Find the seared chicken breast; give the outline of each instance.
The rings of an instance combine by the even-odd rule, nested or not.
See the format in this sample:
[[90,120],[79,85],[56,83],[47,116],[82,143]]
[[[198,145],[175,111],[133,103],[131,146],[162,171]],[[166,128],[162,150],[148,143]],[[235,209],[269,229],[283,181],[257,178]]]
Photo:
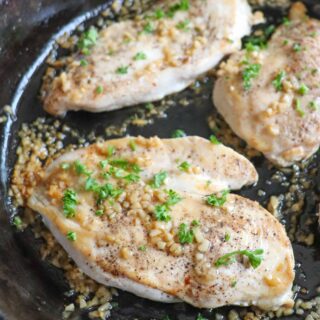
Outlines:
[[320,91],[319,87],[320,75],[320,22],[305,15],[305,9],[302,4],[298,3],[292,7],[289,19],[278,28],[267,45],[260,47],[252,43],[247,44],[247,48],[233,55],[227,63],[222,65],[219,78],[214,86],[214,103],[218,110],[236,134],[243,139],[251,146],[262,152],[269,159],[277,165],[286,166],[309,157],[319,148],[320,140]]
[[129,137],[98,144],[65,154],[55,160],[45,168],[42,180],[37,185],[28,202],[28,206],[41,214],[46,224],[57,239],[83,271],[98,282],[125,290],[145,298],[165,302],[185,301],[199,308],[213,308],[229,304],[242,305],[256,305],[265,309],[274,309],[280,306],[292,304],[291,291],[294,261],[291,245],[281,224],[269,213],[253,201],[228,193],[227,188],[236,188],[256,182],[257,174],[249,161],[223,145],[215,145],[204,139],[195,137],[161,140],[157,138],[146,139]]
[[162,1],[150,11],[141,16],[134,19],[115,23],[103,29],[99,33],[93,28],[84,33],[79,42],[80,54],[76,54],[68,65],[65,71],[55,78],[49,87],[45,89],[44,106],[45,110],[54,115],[63,115],[69,110],[86,110],[92,112],[108,111],[149,101],[158,100],[169,94],[180,91],[188,86],[199,76],[211,69],[220,61],[222,57],[239,49],[242,37],[250,32],[251,10],[246,0],[194,0],[182,1]]

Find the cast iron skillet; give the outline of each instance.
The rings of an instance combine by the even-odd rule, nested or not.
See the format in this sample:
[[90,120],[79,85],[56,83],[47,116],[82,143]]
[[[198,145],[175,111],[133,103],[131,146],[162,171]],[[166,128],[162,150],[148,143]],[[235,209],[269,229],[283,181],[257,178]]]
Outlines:
[[[0,1],[0,102],[2,106],[9,104],[13,109],[13,116],[1,127],[1,143],[0,229],[0,318],[11,320],[61,319],[62,306],[70,299],[64,296],[64,292],[68,289],[61,272],[41,260],[37,252],[38,243],[29,231],[18,233],[10,226],[10,218],[15,212],[8,196],[8,190],[11,172],[15,162],[15,149],[18,143],[17,132],[23,122],[30,122],[40,116],[45,116],[50,122],[50,117],[43,112],[37,96],[45,66],[43,62],[52,44],[52,37],[66,30],[71,30],[86,18],[85,12],[95,13],[108,5],[108,1],[96,0],[34,0],[30,1],[20,0]],[[143,128],[129,127],[127,134],[136,135],[169,137],[176,128],[184,129],[189,135],[194,134],[207,137],[211,134],[206,119],[213,111],[211,99],[212,80],[208,80],[202,98],[193,100],[188,107],[171,107],[167,113],[167,119],[157,119],[153,124]],[[127,293],[121,292],[116,300],[120,305],[113,310],[111,319],[163,319],[164,315],[169,315],[170,319],[193,320],[200,311],[184,303],[169,305],[144,300]],[[315,296],[315,287],[320,286],[320,246],[318,237],[314,246],[306,247],[298,243],[293,243],[297,265],[296,283],[308,289],[301,297],[305,299]],[[119,123],[135,112],[135,108],[121,110],[97,115],[81,112],[68,114],[63,121],[73,127],[80,129],[83,134],[93,130],[98,133],[102,132],[103,128],[113,123]],[[259,201],[265,207],[268,197],[286,191],[279,184],[268,184],[269,179],[276,169],[268,169],[268,163],[264,159],[258,158],[253,160],[260,176],[259,185],[241,191],[240,194]],[[308,217],[315,214],[315,195],[319,193],[320,173],[313,180],[313,189],[307,192],[300,223],[301,228]],[[317,0],[305,1],[312,15],[320,17],[320,6]],[[202,312],[208,319],[214,319],[215,313],[225,314],[230,308]],[[192,98],[192,90],[186,90],[172,98],[179,103],[182,97]],[[267,13],[271,19],[278,19],[284,12],[268,9]],[[87,319],[86,312],[73,315],[72,319]],[[317,155],[309,166],[319,167],[320,159]],[[260,188],[266,190],[266,196],[258,197],[257,192]],[[299,319],[295,315],[287,319]],[[317,232],[315,223],[312,230]]]

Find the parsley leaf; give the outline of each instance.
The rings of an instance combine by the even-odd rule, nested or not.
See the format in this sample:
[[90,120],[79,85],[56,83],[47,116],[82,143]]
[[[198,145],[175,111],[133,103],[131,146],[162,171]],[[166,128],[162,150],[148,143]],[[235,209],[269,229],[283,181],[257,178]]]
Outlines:
[[304,117],[305,115],[305,113],[303,109],[301,104],[301,100],[297,99],[295,101],[295,106],[296,110],[300,117]]
[[183,130],[179,129],[178,129],[174,131],[171,136],[172,138],[176,138],[185,137],[186,135],[186,134]]
[[121,66],[117,68],[116,71],[117,74],[123,75],[128,73],[128,70],[129,66]]
[[146,60],[147,58],[146,54],[143,52],[138,52],[134,57],[133,59],[136,61],[141,60]]
[[309,90],[310,90],[308,86],[304,84],[301,84],[298,90],[298,92],[301,96],[302,95],[308,94]]
[[76,192],[71,189],[67,189],[66,191],[65,189],[64,195],[62,199],[63,203],[63,211],[67,218],[70,218],[75,216],[75,211],[78,201]]
[[153,188],[159,188],[164,184],[165,180],[166,179],[168,175],[166,171],[161,171],[155,175],[154,176],[150,183],[150,186]]
[[187,172],[191,166],[190,163],[189,163],[185,161],[183,162],[178,166],[179,170]]
[[259,74],[261,69],[261,64],[248,64],[242,72],[243,85],[245,90],[249,90],[251,88],[252,84],[252,80],[258,77]]
[[192,243],[194,238],[194,235],[193,230],[189,229],[187,225],[185,223],[181,223],[183,224],[180,224],[178,234],[179,241],[181,244]]
[[280,91],[284,88],[283,87],[282,83],[286,76],[286,72],[282,70],[283,71],[280,71],[272,82],[273,86],[275,87],[276,91]]
[[225,203],[227,199],[227,195],[229,194],[229,190],[223,190],[220,197],[215,194],[212,194],[206,197],[206,200],[207,204],[208,204],[215,207],[220,207]]
[[78,175],[83,174],[89,176],[91,175],[91,172],[88,171],[85,165],[80,162],[81,161],[77,160],[74,163],[74,168],[76,172]]
[[158,221],[163,221],[167,222],[171,220],[171,217],[169,213],[169,209],[167,205],[166,206],[166,202],[165,204],[157,205],[155,207],[155,216]]
[[77,237],[76,233],[72,231],[68,231],[67,234],[67,239],[71,241],[76,241]]
[[186,19],[184,20],[179,22],[176,26],[177,28],[181,30],[188,31],[189,29],[190,20]]
[[258,249],[253,251],[247,250],[240,250],[229,253],[224,255],[215,261],[215,267],[226,266],[236,261],[235,256],[240,255],[248,257],[250,264],[253,268],[257,268],[261,263],[263,259],[262,254],[263,256],[264,250],[262,249]]
[[96,28],[94,27],[90,27],[89,30],[85,31],[81,36],[77,44],[78,48],[80,49],[82,53],[87,55],[90,54],[90,49],[96,44],[98,37],[98,32]]
[[217,139],[218,138],[214,135],[210,135],[209,139],[212,144],[217,145],[222,143]]

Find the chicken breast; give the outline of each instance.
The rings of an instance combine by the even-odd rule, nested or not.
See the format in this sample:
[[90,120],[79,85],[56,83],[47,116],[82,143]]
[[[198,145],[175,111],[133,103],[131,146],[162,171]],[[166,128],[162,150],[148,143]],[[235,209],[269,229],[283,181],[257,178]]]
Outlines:
[[64,72],[54,79],[49,88],[45,89],[44,107],[46,111],[54,115],[63,115],[69,110],[86,110],[92,112],[108,111],[149,101],[158,100],[169,94],[180,91],[189,85],[198,77],[212,68],[226,55],[240,49],[241,38],[250,32],[251,10],[246,0],[182,0],[178,1],[162,1],[149,12],[142,16],[132,20],[115,23],[105,28],[98,35],[95,29],[91,29],[84,34],[78,43],[82,53],[75,55]]
[[[45,223],[57,239],[83,271],[98,282],[125,290],[145,298],[165,302],[185,301],[199,308],[213,308],[229,304],[244,305],[255,305],[267,309],[274,309],[284,305],[291,305],[294,260],[291,245],[281,224],[269,213],[256,203],[236,195],[228,194],[226,186],[238,188],[247,183],[254,183],[257,176],[251,164],[244,158],[222,145],[214,145],[204,139],[192,137],[166,140],[137,138],[127,138],[111,141],[69,153],[53,161],[45,170],[42,181],[37,185],[28,202],[28,206],[42,215]],[[207,183],[208,192],[202,187],[203,175],[210,177],[211,183]],[[184,186],[194,179],[193,188]],[[230,182],[237,178],[239,183]],[[209,190],[216,191],[209,196]]]
[[251,146],[262,152],[270,160],[279,166],[286,166],[309,157],[319,148],[320,140],[320,91],[319,87],[320,75],[320,21],[305,17],[305,9],[302,4],[298,3],[291,8],[290,19],[278,28],[265,48],[251,44],[247,45],[247,49],[233,55],[227,63],[223,65],[214,89],[214,103],[218,110],[236,134],[243,139]]

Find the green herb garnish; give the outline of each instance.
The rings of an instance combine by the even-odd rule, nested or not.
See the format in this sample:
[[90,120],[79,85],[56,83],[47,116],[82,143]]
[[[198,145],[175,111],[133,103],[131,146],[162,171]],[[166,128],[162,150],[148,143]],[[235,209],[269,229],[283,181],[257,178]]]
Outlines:
[[90,49],[96,44],[98,37],[98,32],[96,28],[94,27],[90,27],[89,30],[85,31],[81,36],[77,44],[78,48],[80,49],[82,53],[87,54],[85,55],[90,54]]
[[294,47],[292,47],[295,52],[299,52],[302,51],[302,47],[301,44],[297,43],[294,43],[293,46]]
[[159,173],[155,174],[153,178],[150,183],[149,183],[152,188],[159,188],[164,184],[165,180],[166,179],[168,175],[166,171],[160,171]]
[[117,74],[123,75],[128,73],[128,70],[129,66],[121,66],[117,68],[116,71]]
[[212,144],[217,145],[222,143],[217,139],[218,138],[214,135],[210,135],[209,139]]
[[139,52],[132,58],[136,61],[141,60],[146,60],[147,58],[146,54],[143,52]]
[[208,319],[204,317],[200,314],[198,314],[196,318],[196,320],[208,320]]
[[80,61],[80,65],[84,67],[88,65],[88,61],[84,59],[81,59]]
[[66,191],[65,189],[64,195],[62,199],[63,203],[63,211],[67,218],[70,218],[75,216],[75,210],[78,202],[77,200],[77,196],[76,192],[71,189],[67,189]]
[[129,145],[129,146],[132,151],[136,151],[137,147],[135,141],[134,140],[130,140]]
[[65,170],[69,169],[71,165],[69,164],[71,163],[62,163],[61,166],[62,169]]
[[261,69],[261,64],[248,64],[242,72],[243,85],[245,90],[249,90],[251,88],[252,84],[252,80],[258,77],[259,74]]
[[226,233],[224,237],[224,241],[227,242],[230,240],[230,234],[228,233]]
[[196,227],[200,226],[200,222],[197,220],[193,220],[191,224],[192,226]]
[[308,93],[310,89],[309,88],[307,85],[303,84],[301,84],[298,90],[298,92],[300,95],[304,95]]
[[155,29],[154,28],[153,24],[149,21],[144,25],[143,30],[143,32],[148,33],[153,33]]
[[173,5],[169,7],[167,14],[168,17],[173,18],[176,12],[179,11],[188,11],[190,6],[189,4],[189,0],[180,0],[178,3]]
[[98,94],[102,94],[103,92],[103,86],[99,85],[96,89],[96,93]]
[[272,82],[273,86],[275,87],[276,91],[280,91],[284,88],[283,87],[282,83],[286,76],[286,72],[284,71],[280,71]]
[[178,129],[174,131],[171,136],[173,138],[178,138],[185,137],[187,135],[183,130],[179,129]]
[[298,99],[296,99],[295,102],[295,106],[296,110],[300,117],[304,117],[305,115],[305,113],[303,109],[302,108],[301,101]]
[[71,241],[76,241],[77,237],[76,233],[72,231],[68,231],[67,234],[67,239]]
[[83,174],[88,176],[91,175],[91,172],[88,171],[85,165],[80,162],[81,161],[77,160],[74,163],[74,168],[76,172],[78,175]]
[[184,21],[180,21],[176,26],[177,28],[181,30],[188,31],[189,29],[190,20],[186,19]]
[[95,215],[98,216],[102,216],[104,214],[104,210],[102,209],[98,209],[97,211],[96,209]]
[[181,244],[192,243],[194,238],[194,235],[193,230],[189,229],[187,225],[185,223],[181,223],[183,224],[180,224],[178,234],[179,241]]
[[15,216],[13,219],[13,222],[12,222],[15,227],[19,230],[22,228],[22,221],[20,217],[19,216]]
[[156,205],[155,208],[155,216],[158,221],[163,221],[167,222],[171,220],[171,217],[169,213],[169,209],[167,205],[166,204],[162,204],[160,205]]
[[189,163],[185,161],[183,162],[178,166],[179,170],[187,172],[191,166],[190,163]]
[[262,254],[263,256],[264,250],[262,249],[258,249],[253,251],[247,250],[240,250],[229,253],[224,255],[215,261],[215,267],[226,266],[236,261],[236,257],[237,255],[246,256],[249,260],[250,264],[253,268],[257,268],[261,263],[263,259]]
[[218,195],[214,194],[212,194],[206,197],[206,201],[210,206],[219,207],[223,206],[227,199],[227,195],[229,194],[229,190],[222,191],[220,198]]
[[143,246],[139,246],[138,249],[140,251],[144,251],[142,252],[146,251],[147,247],[146,249],[146,245],[141,245]]

